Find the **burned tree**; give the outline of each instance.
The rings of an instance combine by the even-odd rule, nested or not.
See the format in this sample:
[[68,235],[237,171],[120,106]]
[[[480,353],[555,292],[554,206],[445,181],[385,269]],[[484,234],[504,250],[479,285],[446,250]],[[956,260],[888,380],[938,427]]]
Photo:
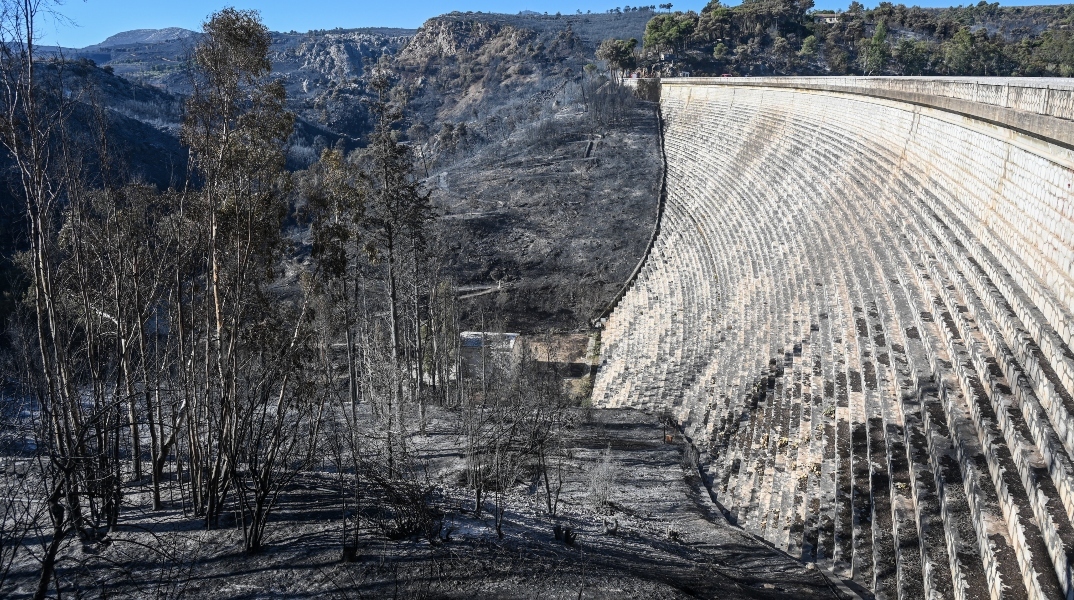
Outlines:
[[187,417],[194,506],[209,527],[216,527],[230,490],[237,488],[248,552],[260,549],[266,519],[282,483],[278,478],[280,466],[290,462],[301,427],[310,426],[295,416],[304,374],[299,356],[305,343],[308,295],[300,291],[297,297],[283,297],[268,288],[280,277],[285,248],[282,232],[289,178],[284,171],[285,143],[292,131],[294,118],[284,107],[285,93],[282,83],[270,77],[269,35],[256,12],[227,9],[213,15],[204,27],[205,34],[194,51],[193,92],[187,104],[182,138],[190,147],[196,190],[189,195],[189,207],[184,209],[183,240],[197,249],[179,277],[185,283],[180,302],[184,308],[179,324],[190,404]]
[[409,269],[412,280],[413,332],[420,328],[419,269],[426,244],[426,224],[430,216],[429,194],[422,190],[414,171],[414,163],[408,146],[400,142],[395,127],[402,119],[401,109],[391,100],[392,74],[381,69],[375,72],[370,83],[376,96],[368,105],[376,123],[368,147],[362,157],[366,174],[367,195],[365,225],[370,235],[367,251],[370,260],[381,266],[388,314],[387,328],[391,366],[391,384],[385,395],[386,447],[389,475],[394,471],[396,447],[402,440],[404,395],[408,390],[414,400],[421,396],[423,384],[422,377],[413,377],[404,390],[404,375],[409,371],[407,364],[421,364],[421,335],[413,335],[413,346],[405,346],[405,293],[401,288]]

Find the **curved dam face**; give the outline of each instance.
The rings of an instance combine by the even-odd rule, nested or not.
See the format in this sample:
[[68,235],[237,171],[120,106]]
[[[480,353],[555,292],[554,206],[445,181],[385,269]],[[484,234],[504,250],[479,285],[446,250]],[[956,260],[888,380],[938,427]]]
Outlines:
[[633,285],[603,326],[602,362],[592,393],[597,406],[631,406],[672,413],[698,445],[712,491],[730,519],[798,558],[815,563],[883,598],[1074,598],[1074,194],[1074,90],[1059,80],[815,79],[666,80],[660,85],[667,187],[659,234]]

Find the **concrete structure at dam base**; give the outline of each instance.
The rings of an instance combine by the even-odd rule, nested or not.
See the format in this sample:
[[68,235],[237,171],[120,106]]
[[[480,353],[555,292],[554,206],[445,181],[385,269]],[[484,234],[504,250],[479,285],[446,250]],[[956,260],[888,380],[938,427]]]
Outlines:
[[1074,191],[1074,82],[1055,79],[816,78],[669,79],[644,85],[659,98],[666,168],[660,220],[647,257],[607,318],[602,320],[602,358],[592,394],[596,406],[629,406],[673,413],[700,451],[708,486],[730,520],[790,554],[884,598],[1074,598]]

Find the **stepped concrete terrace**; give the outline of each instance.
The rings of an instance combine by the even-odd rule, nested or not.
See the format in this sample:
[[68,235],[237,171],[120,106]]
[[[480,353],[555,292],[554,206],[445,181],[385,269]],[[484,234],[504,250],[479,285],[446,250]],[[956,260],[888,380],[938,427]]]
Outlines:
[[666,191],[659,227],[647,258],[608,318],[602,321],[602,358],[592,394],[596,405],[672,412],[699,448],[711,491],[729,519],[795,557],[857,583],[880,598],[1074,598],[1074,195],[1074,82],[1051,79],[832,78],[739,78],[663,80],[659,86],[664,133]]

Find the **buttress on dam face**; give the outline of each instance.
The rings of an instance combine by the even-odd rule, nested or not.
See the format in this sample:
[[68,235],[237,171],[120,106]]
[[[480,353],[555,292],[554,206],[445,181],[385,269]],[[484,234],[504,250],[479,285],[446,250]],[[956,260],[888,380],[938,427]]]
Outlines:
[[1074,195],[1074,87],[1069,81],[1036,79],[831,78],[668,79],[659,83],[666,187],[657,234],[642,268],[602,328],[602,361],[592,393],[596,406],[632,406],[673,414],[700,450],[708,485],[730,520],[797,558],[814,563],[882,598],[1074,598]]

